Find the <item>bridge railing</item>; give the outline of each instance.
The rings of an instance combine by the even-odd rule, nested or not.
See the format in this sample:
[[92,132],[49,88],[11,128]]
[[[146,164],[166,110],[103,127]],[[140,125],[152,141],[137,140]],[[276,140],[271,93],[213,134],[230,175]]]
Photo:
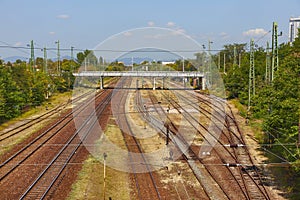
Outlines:
[[190,78],[203,77],[206,75],[202,72],[192,71],[187,72],[177,71],[112,71],[86,71],[82,71],[78,73],[73,73],[74,76],[79,77],[175,77]]

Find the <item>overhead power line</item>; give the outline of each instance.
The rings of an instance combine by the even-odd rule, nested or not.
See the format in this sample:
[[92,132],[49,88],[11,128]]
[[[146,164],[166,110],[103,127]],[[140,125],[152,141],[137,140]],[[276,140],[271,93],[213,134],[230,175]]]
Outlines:
[[[161,50],[157,49],[149,50],[130,50],[130,52],[180,52],[195,52],[204,51],[199,48],[200,49],[194,49],[180,50],[176,49],[172,50]],[[128,50],[124,50],[106,49],[85,49],[73,48],[73,51],[81,51],[90,50],[96,52],[128,52]],[[14,46],[6,44],[7,45],[0,45],[0,48],[8,48],[24,50],[28,50],[32,49],[30,47],[20,46]],[[71,51],[71,49],[69,48],[60,48],[60,51]],[[218,52],[224,50],[222,49],[211,49],[210,51]],[[46,49],[49,50],[53,50],[51,51],[57,50],[57,47],[50,47]],[[34,50],[43,50],[42,46],[41,48],[35,47]],[[26,53],[28,52],[24,51],[22,52]]]

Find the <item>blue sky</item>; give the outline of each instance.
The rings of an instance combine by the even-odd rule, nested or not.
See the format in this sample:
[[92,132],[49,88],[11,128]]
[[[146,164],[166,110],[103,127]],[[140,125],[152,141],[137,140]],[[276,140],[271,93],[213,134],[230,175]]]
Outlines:
[[[300,16],[300,0],[250,0],[246,1],[242,0],[188,0],[184,1],[174,0],[111,0],[107,1],[91,0],[0,0],[0,18],[1,24],[0,45],[9,44],[15,46],[25,46],[29,44],[30,40],[34,40],[36,47],[55,47],[55,41],[60,40],[61,48],[69,48],[73,46],[80,49],[91,49],[110,36],[129,29],[151,26],[166,27],[181,31],[189,35],[194,39],[201,44],[207,44],[209,39],[213,41],[212,49],[221,49],[225,44],[236,43],[245,43],[249,42],[250,38],[258,39],[272,28],[272,22],[277,20],[279,27],[279,31],[283,31],[283,36],[279,38],[281,43],[288,41],[288,21],[291,16],[297,17]],[[16,55],[29,57],[31,51],[27,50],[15,50],[0,48],[0,54],[1,58]],[[264,45],[267,40],[271,41],[271,32],[259,40],[260,45]],[[36,56],[42,56],[42,52],[36,50]],[[50,52],[48,57],[55,57],[55,52]]]

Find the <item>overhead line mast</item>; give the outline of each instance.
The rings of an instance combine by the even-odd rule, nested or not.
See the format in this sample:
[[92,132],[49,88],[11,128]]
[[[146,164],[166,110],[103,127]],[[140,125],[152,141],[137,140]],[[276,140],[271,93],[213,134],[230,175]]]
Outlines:
[[270,51],[269,42],[267,42],[266,53],[266,65],[265,76],[265,80],[268,85],[271,81],[271,64],[270,55]]
[[44,66],[44,73],[48,74],[46,73],[48,73],[47,64],[47,50],[45,46],[43,50],[44,52],[44,64],[43,62]]
[[35,71],[35,64],[34,49],[34,43],[32,39],[30,45],[31,51],[30,66],[30,71]]
[[250,61],[249,76],[249,80],[248,97],[248,111],[250,111],[251,105],[251,97],[255,95],[255,73],[254,56],[254,41],[255,40],[251,39],[250,44]]
[[272,82],[274,78],[274,74],[278,69],[279,62],[278,55],[278,26],[277,22],[273,22],[272,35],[272,59],[271,76],[271,80]]

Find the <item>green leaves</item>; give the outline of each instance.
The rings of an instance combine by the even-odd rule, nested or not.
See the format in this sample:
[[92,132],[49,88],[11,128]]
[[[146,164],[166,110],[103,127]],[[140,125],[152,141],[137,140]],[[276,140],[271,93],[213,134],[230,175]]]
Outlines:
[[[251,116],[261,120],[264,133],[264,143],[276,144],[269,150],[276,155],[293,163],[294,172],[300,173],[300,150],[296,146],[298,139],[298,131],[300,120],[300,36],[292,45],[288,44],[281,44],[279,48],[279,69],[275,72],[273,82],[269,84],[265,81],[266,61],[266,52],[263,48],[258,48],[255,53],[255,67],[256,89],[256,94],[252,97]],[[224,75],[224,80],[228,96],[228,98],[237,98],[243,104],[247,105],[248,89],[249,57],[249,53],[243,51],[243,56],[239,67],[233,65],[232,56],[233,49],[232,45],[227,45],[222,55],[225,53],[227,61],[226,67],[227,75]],[[271,162],[282,162],[278,158],[274,158],[270,157]]]

